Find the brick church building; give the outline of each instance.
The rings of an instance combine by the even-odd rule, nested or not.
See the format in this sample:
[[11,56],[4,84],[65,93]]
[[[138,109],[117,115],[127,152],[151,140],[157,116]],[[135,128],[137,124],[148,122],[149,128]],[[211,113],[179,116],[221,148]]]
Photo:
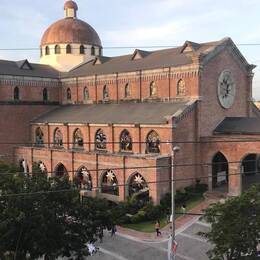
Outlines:
[[161,197],[170,190],[171,154],[172,148],[177,145],[181,148],[175,157],[176,186],[180,188],[200,181],[209,185],[209,189],[236,195],[258,179],[260,144],[260,126],[259,113],[252,101],[252,82],[254,65],[248,63],[232,40],[228,38],[206,43],[198,43],[187,41],[180,47],[154,51],[136,50],[128,55],[113,57],[104,56],[101,41],[96,31],[88,24],[77,18],[78,5],[73,1],[66,1],[64,8],[65,18],[53,23],[43,35],[40,46],[40,64],[31,63],[27,60],[15,61],[0,60],[0,122],[1,126],[0,139],[1,144],[0,155],[3,160],[13,160],[22,165],[25,171],[31,171],[35,162],[43,172],[51,176],[67,176],[78,181],[85,192],[95,196],[105,197],[113,201],[123,200],[130,196],[148,193],[157,204]]

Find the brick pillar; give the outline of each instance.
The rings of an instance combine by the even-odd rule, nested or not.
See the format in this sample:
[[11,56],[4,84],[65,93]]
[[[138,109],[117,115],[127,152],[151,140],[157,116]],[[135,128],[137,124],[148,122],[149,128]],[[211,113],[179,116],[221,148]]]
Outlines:
[[228,195],[231,196],[237,196],[241,194],[242,188],[242,183],[240,169],[240,164],[238,163],[233,163],[229,165],[229,186]]

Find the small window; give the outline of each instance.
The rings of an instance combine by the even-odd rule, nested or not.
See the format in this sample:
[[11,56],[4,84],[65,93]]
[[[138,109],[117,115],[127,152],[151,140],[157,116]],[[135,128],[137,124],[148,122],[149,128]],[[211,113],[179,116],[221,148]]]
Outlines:
[[106,150],[106,146],[107,140],[106,136],[102,129],[100,129],[96,132],[95,139],[95,146],[97,150]]
[[61,49],[59,45],[56,45],[55,48],[55,54],[60,54],[61,53]]
[[48,101],[48,92],[46,88],[44,88],[43,91],[43,101]]
[[79,148],[83,149],[83,136],[81,130],[78,128],[77,128],[74,133],[73,138],[73,144],[74,148]]
[[85,54],[85,48],[82,44],[80,47],[80,54]]
[[20,99],[19,89],[20,88],[16,87],[14,89],[14,96],[13,96],[15,101],[21,100]]
[[160,153],[160,140],[159,136],[155,131],[151,131],[147,136],[146,141],[146,153]]
[[94,56],[95,56],[95,47],[93,45],[91,48],[91,55]]
[[45,49],[45,55],[49,55],[50,54],[50,50],[48,46],[46,46]]
[[109,99],[109,93],[107,85],[105,85],[103,89],[103,99]]
[[84,98],[85,101],[89,99],[89,91],[87,87],[84,88],[84,94],[83,92]]
[[128,83],[125,85],[124,96],[126,98],[130,96],[130,87]]
[[123,151],[132,151],[132,138],[130,134],[127,130],[125,130],[121,133],[120,140],[120,150]]
[[157,87],[155,82],[153,80],[150,84],[150,96],[153,97],[151,96],[156,96],[157,94]]
[[44,135],[40,127],[38,127],[35,132],[35,144],[38,146],[40,146],[44,144],[43,135],[44,137]]
[[58,128],[56,128],[54,132],[54,138],[53,143],[54,147],[58,148],[62,148],[63,146],[63,136],[61,130]]
[[180,96],[184,96],[186,92],[186,89],[184,79],[183,81],[182,79],[178,81],[177,88],[177,95]]
[[67,101],[71,101],[71,96],[72,98],[71,94],[71,91],[69,87],[67,90]]
[[71,45],[69,43],[66,47],[66,52],[67,54],[71,54],[72,52]]

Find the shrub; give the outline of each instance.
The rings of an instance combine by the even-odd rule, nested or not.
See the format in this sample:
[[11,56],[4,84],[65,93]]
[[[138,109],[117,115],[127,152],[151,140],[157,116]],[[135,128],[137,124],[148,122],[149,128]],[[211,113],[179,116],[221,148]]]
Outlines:
[[160,205],[156,206],[155,207],[152,203],[148,203],[143,209],[145,212],[145,216],[147,220],[153,220],[160,219],[164,214],[164,213],[161,206]]
[[135,224],[138,223],[142,222],[142,221],[146,220],[146,212],[143,210],[139,210],[138,213],[137,213],[131,217],[131,222]]

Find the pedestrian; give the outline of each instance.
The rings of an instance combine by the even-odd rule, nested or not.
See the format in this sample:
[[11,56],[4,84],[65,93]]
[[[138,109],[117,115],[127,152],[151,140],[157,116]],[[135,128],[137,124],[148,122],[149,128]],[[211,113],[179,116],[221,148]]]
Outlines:
[[161,236],[160,227],[160,223],[158,219],[157,222],[155,224],[155,228],[157,236],[157,238],[160,234]]
[[98,236],[101,244],[103,241],[103,235],[104,237],[103,230],[103,226],[101,226],[99,227]]
[[182,214],[186,214],[186,205],[187,204],[183,203],[181,208]]
[[111,237],[114,236],[117,230],[116,231],[116,226],[117,225],[113,224],[111,230]]

